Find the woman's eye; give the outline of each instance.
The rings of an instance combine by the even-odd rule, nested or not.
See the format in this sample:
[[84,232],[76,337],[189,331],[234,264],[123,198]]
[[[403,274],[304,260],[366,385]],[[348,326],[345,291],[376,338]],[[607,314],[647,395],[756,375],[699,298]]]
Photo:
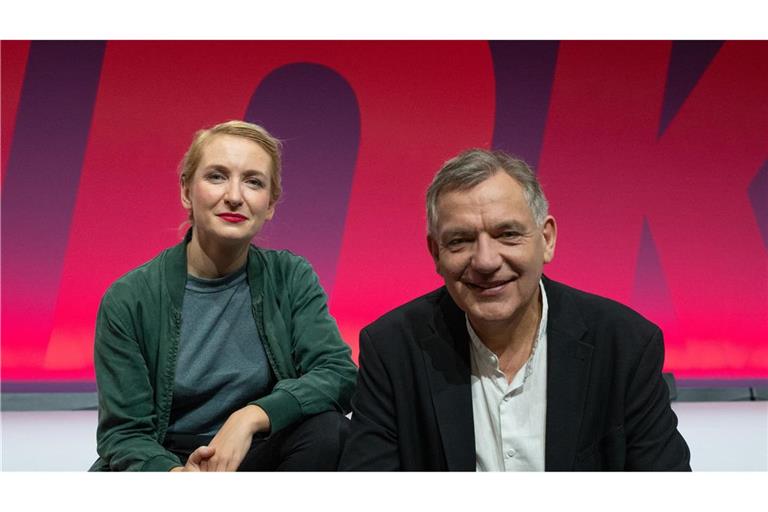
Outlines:
[[262,181],[258,179],[252,178],[247,180],[246,179],[246,184],[254,188],[261,188],[264,186]]
[[206,178],[210,181],[215,182],[219,182],[225,179],[225,177],[222,173],[216,172],[207,175]]

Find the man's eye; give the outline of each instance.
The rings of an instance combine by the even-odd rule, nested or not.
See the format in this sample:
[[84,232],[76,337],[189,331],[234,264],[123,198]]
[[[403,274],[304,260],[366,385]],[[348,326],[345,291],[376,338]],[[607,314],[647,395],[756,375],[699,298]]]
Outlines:
[[515,239],[520,237],[521,233],[514,231],[506,231],[502,233],[502,238],[507,239]]
[[457,247],[465,243],[467,239],[459,238],[453,238],[448,241],[447,246],[450,247]]

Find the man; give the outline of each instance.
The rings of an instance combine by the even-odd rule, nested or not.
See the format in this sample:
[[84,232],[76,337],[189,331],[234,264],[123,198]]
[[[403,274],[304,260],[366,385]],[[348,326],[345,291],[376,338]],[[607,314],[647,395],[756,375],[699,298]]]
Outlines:
[[361,331],[358,388],[353,400],[352,432],[341,460],[342,470],[479,470],[483,471],[600,470],[689,470],[689,449],[679,432],[662,376],[663,348],[662,331],[636,313],[613,301],[570,288],[542,276],[542,266],[554,258],[557,228],[539,184],[526,164],[501,152],[472,149],[445,163],[427,190],[428,248],[446,285],[387,314]]

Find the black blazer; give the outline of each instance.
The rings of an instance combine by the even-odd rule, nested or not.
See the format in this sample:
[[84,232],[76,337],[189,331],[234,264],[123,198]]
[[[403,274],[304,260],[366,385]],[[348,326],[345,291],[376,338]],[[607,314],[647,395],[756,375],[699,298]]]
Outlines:
[[[662,378],[663,340],[660,329],[622,304],[573,289],[543,277],[549,308],[547,334],[547,396],[545,466],[547,471],[568,470],[690,470],[688,446],[677,430],[677,419],[670,406],[667,387]],[[470,382],[469,338],[464,316],[444,287],[393,310],[361,331],[358,385],[352,401],[352,430],[340,463],[341,470],[475,470],[475,444]]]

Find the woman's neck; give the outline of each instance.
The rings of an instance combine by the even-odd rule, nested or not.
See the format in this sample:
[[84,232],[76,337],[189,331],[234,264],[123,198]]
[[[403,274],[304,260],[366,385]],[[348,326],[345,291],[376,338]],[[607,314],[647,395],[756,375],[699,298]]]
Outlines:
[[219,242],[202,237],[193,229],[192,238],[187,246],[187,272],[196,277],[208,279],[222,277],[238,270],[246,263],[248,252],[248,243],[235,243],[224,245]]

